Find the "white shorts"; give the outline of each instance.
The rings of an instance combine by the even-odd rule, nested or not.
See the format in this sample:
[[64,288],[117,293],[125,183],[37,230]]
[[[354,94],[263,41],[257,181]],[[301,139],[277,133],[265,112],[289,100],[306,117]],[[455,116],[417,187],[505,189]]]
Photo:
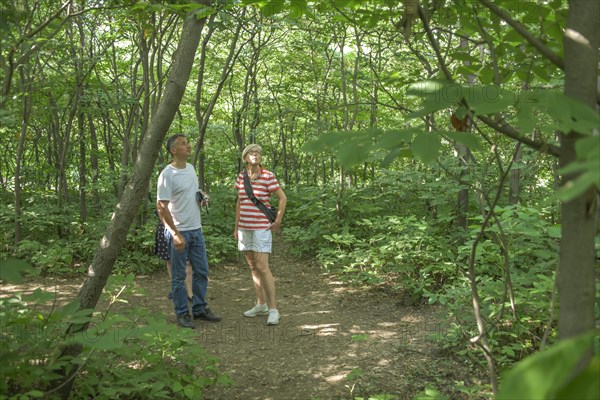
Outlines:
[[272,241],[272,233],[270,229],[262,230],[254,230],[238,229],[238,251],[252,251],[262,253],[271,253]]

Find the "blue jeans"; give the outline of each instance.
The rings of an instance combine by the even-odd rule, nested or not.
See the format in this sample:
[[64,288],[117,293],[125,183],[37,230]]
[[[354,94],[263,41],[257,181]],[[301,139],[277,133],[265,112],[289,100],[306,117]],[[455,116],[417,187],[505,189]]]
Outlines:
[[174,305],[176,315],[189,314],[188,298],[185,286],[186,270],[186,263],[188,258],[192,267],[192,293],[193,291],[192,312],[195,315],[204,312],[206,305],[206,295],[208,283],[208,263],[204,238],[201,229],[185,231],[180,232],[184,237],[186,241],[185,248],[181,251],[177,251],[173,244],[172,238],[168,230],[165,230],[165,236],[167,240],[172,270],[172,277],[171,281],[172,291],[172,298]]

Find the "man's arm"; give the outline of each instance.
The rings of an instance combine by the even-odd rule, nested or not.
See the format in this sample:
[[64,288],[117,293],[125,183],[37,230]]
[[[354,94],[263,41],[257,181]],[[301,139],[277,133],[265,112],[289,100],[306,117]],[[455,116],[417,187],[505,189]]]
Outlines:
[[175,225],[170,211],[168,207],[170,201],[162,200],[158,200],[156,206],[159,216],[165,226],[169,231],[173,240],[173,242],[177,250],[180,251],[184,249],[185,245],[185,239],[181,233],[177,229]]

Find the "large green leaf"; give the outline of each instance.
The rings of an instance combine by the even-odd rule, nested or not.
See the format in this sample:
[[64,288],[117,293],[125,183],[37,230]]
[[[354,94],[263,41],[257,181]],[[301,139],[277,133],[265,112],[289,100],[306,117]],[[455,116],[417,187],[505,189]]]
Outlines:
[[364,162],[369,156],[371,149],[371,145],[369,140],[361,139],[363,140],[357,139],[359,140],[347,142],[341,145],[337,153],[338,158],[340,162],[343,166],[348,168],[354,165]]
[[600,137],[596,136],[591,136],[587,137],[580,138],[575,144],[576,152],[578,159],[585,159],[600,160]]
[[348,140],[348,134],[344,132],[327,132],[322,134],[318,138],[309,141],[305,143],[302,149],[307,152],[313,153],[317,153],[330,151],[341,143]]
[[588,399],[598,399],[600,396],[600,355],[595,355],[586,369],[569,384],[564,387],[558,392],[557,397],[559,399],[579,399],[583,400]]
[[423,100],[418,110],[408,114],[407,118],[421,118],[431,113],[450,108],[456,108],[458,103],[464,98],[464,90],[462,86],[453,83],[445,84],[433,81],[426,81],[411,86],[408,91],[409,96],[421,97]]
[[399,147],[403,147],[412,141],[414,135],[414,131],[409,131],[391,130],[387,131],[381,135],[378,140],[378,147],[385,149],[393,149]]
[[268,17],[281,13],[285,8],[285,2],[282,0],[272,0],[265,4],[260,7],[261,12],[264,16]]
[[307,0],[291,0],[290,8],[290,12],[289,14],[291,18],[295,19],[299,18],[305,14],[307,9]]
[[586,163],[578,164],[574,163],[568,166],[572,168],[570,169],[565,168],[561,171],[573,172],[575,168],[582,169],[586,170],[574,180],[566,182],[558,191],[556,194],[557,198],[563,202],[567,202],[576,198],[592,187],[600,188],[600,160],[595,160]]
[[385,168],[389,167],[394,160],[399,157],[412,157],[413,155],[412,151],[410,149],[406,148],[395,148],[388,153],[382,161],[381,164],[382,167]]
[[418,133],[413,142],[411,147],[415,157],[419,159],[424,162],[428,163],[433,161],[437,158],[439,151],[441,147],[441,140],[439,135],[431,133]]
[[523,100],[516,104],[517,110],[516,116],[517,120],[516,125],[523,136],[524,135],[531,133],[535,128],[537,122],[534,113],[534,105],[531,101],[527,101],[527,99],[523,99]]
[[0,280],[8,282],[18,283],[22,282],[22,277],[24,274],[32,272],[35,269],[29,263],[22,260],[10,257],[12,258],[6,258],[0,259]]
[[600,115],[584,103],[576,99],[570,97],[561,92],[555,91],[541,92],[539,96],[541,106],[545,108],[548,114],[554,118],[559,124],[558,129],[563,132],[575,131],[582,134],[593,134],[594,130],[600,126]]
[[474,110],[476,114],[484,115],[487,114],[493,114],[503,112],[509,107],[514,104],[515,94],[500,88],[494,85],[487,85],[485,86],[472,86],[464,89],[466,94],[467,92],[469,96],[465,96],[470,108]]
[[566,386],[576,365],[590,348],[594,337],[598,333],[594,331],[577,337],[563,340],[550,348],[526,358],[502,375],[502,384],[496,400],[548,399],[555,398],[556,393]]
[[479,139],[478,136],[471,133],[466,132],[446,131],[438,132],[439,134],[444,135],[455,141],[468,147],[473,150],[482,150],[483,148]]

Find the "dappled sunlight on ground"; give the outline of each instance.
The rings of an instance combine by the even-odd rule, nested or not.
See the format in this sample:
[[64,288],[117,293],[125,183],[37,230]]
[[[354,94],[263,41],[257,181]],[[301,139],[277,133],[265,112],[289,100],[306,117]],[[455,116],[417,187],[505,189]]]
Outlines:
[[[386,393],[393,394],[399,399],[408,398],[427,383],[435,368],[426,366],[440,362],[439,354],[431,352],[436,349],[428,338],[433,334],[444,334],[435,307],[412,308],[399,306],[397,301],[380,292],[371,293],[336,281],[327,281],[327,276],[309,271],[305,265],[289,262],[273,268],[278,294],[278,307],[281,314],[280,325],[266,326],[266,315],[248,319],[241,314],[256,302],[250,274],[240,259],[240,264],[212,267],[207,300],[212,311],[224,318],[220,323],[195,322],[198,345],[204,347],[208,353],[220,358],[219,372],[229,375],[234,383],[228,387],[219,386],[209,387],[204,394],[204,399],[311,399],[350,398]],[[123,307],[139,307],[147,309],[155,316],[164,315],[169,323],[174,323],[173,304],[167,297],[170,287],[167,272],[162,270],[152,275],[139,277],[121,296],[121,301],[113,306],[114,313]],[[41,280],[20,285],[2,285],[0,297],[16,291],[30,293],[38,287],[55,292],[62,303],[75,299],[84,278],[66,280]],[[108,296],[104,295],[96,311],[106,310]]]

